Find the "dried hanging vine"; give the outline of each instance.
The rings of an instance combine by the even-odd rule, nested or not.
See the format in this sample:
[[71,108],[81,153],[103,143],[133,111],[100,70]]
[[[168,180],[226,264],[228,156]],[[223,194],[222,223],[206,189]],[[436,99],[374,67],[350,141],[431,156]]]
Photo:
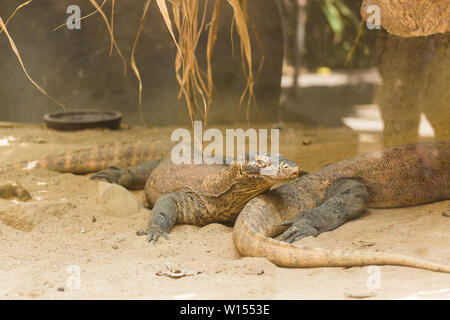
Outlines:
[[[177,49],[175,61],[175,68],[176,78],[180,86],[179,98],[184,98],[190,117],[191,122],[199,118],[206,124],[209,109],[213,100],[214,87],[212,66],[211,62],[217,37],[219,20],[223,0],[215,0],[210,19],[207,18],[208,0],[204,0],[204,4],[202,8],[197,0],[155,0]],[[261,51],[262,47],[254,26],[248,15],[247,8],[247,0],[226,0],[233,10],[232,33],[234,26],[239,36],[243,69],[246,77],[246,84],[240,100],[240,106],[246,102],[248,121],[251,104],[254,100],[254,87],[255,79],[253,71],[252,49],[248,27],[250,23]],[[109,53],[111,55],[114,49],[122,60],[125,74],[127,69],[126,61],[114,38],[114,24],[115,0],[105,0],[99,5],[96,0],[88,0],[95,10],[79,19],[84,19],[96,13],[100,14],[108,30],[111,41]],[[139,107],[141,119],[145,125],[142,104],[143,85],[141,76],[135,60],[135,52],[147,17],[150,10],[151,0],[146,0],[139,27],[133,44],[131,56],[131,67],[139,83]],[[50,96],[28,75],[15,45],[7,31],[6,26],[20,8],[30,4],[33,0],[28,0],[18,6],[5,23],[0,19],[0,32],[5,31],[12,47],[26,75],[35,86],[44,94],[62,106],[63,105]],[[199,66],[196,53],[200,37],[208,27],[208,32],[206,54],[207,59],[206,74]],[[111,14],[109,19],[103,10],[104,4],[109,1],[111,5]],[[54,29],[59,29],[62,25]]]

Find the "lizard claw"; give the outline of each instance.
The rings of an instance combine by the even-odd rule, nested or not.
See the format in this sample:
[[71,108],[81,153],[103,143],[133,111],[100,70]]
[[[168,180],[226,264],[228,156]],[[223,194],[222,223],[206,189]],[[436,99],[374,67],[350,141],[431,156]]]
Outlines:
[[290,226],[281,236],[280,240],[285,242],[292,243],[301,239],[308,236],[312,236],[316,237],[319,233],[317,229],[310,225],[309,221],[303,218],[298,220],[285,222],[279,225],[286,226]]
[[147,242],[152,242],[156,243],[158,239],[162,236],[163,237],[167,240],[169,240],[169,238],[168,233],[164,231],[158,226],[151,226],[153,227],[149,227],[147,231]]
[[136,235],[139,236],[147,235],[148,233],[148,231],[146,229],[142,228],[136,230]]

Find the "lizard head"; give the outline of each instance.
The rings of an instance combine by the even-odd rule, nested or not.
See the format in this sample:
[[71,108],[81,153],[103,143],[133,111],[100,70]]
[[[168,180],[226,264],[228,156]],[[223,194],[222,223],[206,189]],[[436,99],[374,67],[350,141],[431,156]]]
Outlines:
[[239,213],[250,199],[268,190],[276,185],[284,183],[294,179],[298,177],[299,173],[297,165],[283,156],[278,154],[247,153],[245,156],[239,157],[229,165],[234,169],[227,171],[237,175],[232,178],[233,186],[231,189],[233,193],[232,201],[236,212]]
[[241,172],[244,176],[251,177],[259,177],[269,182],[276,183],[285,182],[297,178],[299,174],[299,170],[296,164],[279,154],[250,153],[246,153],[245,157],[239,158],[235,161],[240,167]]

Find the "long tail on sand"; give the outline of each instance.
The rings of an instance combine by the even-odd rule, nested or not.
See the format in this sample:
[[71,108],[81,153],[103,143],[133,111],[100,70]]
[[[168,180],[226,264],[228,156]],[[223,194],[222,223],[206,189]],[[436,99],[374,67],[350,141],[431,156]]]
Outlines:
[[274,209],[269,202],[265,202],[262,198],[256,198],[250,201],[238,217],[233,230],[234,243],[242,255],[254,257],[263,257],[277,265],[283,267],[347,267],[373,265],[394,265],[418,268],[439,272],[450,273],[450,266],[434,263],[411,257],[395,254],[380,252],[371,252],[347,250],[331,250],[319,248],[309,248],[276,240],[271,237],[279,233],[280,229],[279,225],[283,222],[282,215],[274,214]]
[[119,143],[99,145],[86,149],[49,156],[38,160],[22,162],[0,167],[0,173],[4,173],[12,170],[30,170],[36,168],[41,168],[64,173],[68,172],[78,174],[84,174],[94,172],[105,169],[112,165],[124,167],[133,166],[144,162],[162,158],[170,151],[171,144],[166,141],[160,140],[139,140],[131,143]]

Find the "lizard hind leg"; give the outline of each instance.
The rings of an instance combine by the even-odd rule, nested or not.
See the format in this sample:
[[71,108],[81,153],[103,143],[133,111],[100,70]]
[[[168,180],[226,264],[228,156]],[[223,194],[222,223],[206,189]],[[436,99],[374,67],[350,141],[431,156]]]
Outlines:
[[130,190],[140,190],[144,189],[146,181],[150,175],[157,166],[161,160],[152,160],[154,161],[145,162],[138,165],[126,168],[122,168],[118,166],[112,166],[108,169],[100,171],[91,176],[90,180],[105,180],[110,183],[115,183],[120,185]]
[[308,236],[313,236],[315,237],[324,232],[333,230],[342,225],[347,221],[357,218],[366,212],[369,199],[369,194],[364,184],[360,181],[356,179],[342,179],[333,184],[326,192],[325,199],[323,203],[317,207],[302,212],[295,220],[283,223],[282,226],[290,226],[281,236],[280,240],[291,243]]

